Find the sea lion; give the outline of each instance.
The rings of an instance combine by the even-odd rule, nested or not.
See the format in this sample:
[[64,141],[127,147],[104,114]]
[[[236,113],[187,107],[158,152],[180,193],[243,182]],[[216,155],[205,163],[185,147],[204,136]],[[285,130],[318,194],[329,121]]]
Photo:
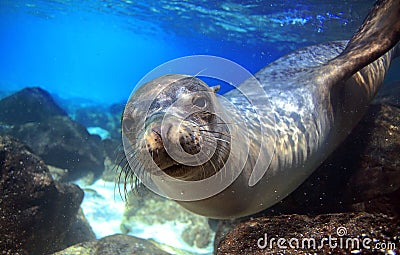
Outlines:
[[[235,89],[225,94],[223,100],[215,94],[217,87],[211,88],[199,79],[185,75],[168,75],[157,78],[145,84],[132,94],[124,110],[122,121],[122,129],[125,152],[131,168],[126,170],[128,175],[137,175],[144,183],[150,181],[153,190],[175,200],[190,211],[212,218],[231,218],[254,214],[275,204],[292,192],[307,178],[348,135],[364,114],[369,103],[381,86],[392,59],[400,54],[400,0],[379,0],[374,6],[359,29],[349,42],[345,41],[330,42],[304,48],[281,58],[257,72],[254,79],[247,79]],[[263,91],[259,92],[259,84]]]

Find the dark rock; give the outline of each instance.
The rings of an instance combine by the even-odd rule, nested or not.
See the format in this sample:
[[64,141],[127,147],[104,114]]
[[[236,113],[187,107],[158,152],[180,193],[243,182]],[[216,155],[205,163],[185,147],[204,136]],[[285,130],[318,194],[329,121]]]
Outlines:
[[83,198],[83,192],[76,185],[70,184],[61,184],[53,180],[46,165],[25,146],[12,138],[7,136],[0,136],[0,190],[1,194],[0,201],[0,250],[5,254],[46,254],[65,247],[71,243],[64,244],[64,237],[66,232],[75,220],[81,202]]
[[[398,241],[400,237],[400,223],[398,219],[394,219],[384,215],[374,215],[366,213],[341,213],[339,214],[328,214],[315,216],[295,215],[286,215],[258,218],[239,224],[223,238],[214,253],[219,254],[241,255],[246,254],[349,254],[353,253],[360,254],[368,254],[385,253],[387,249],[379,249],[375,244],[379,243],[397,247],[397,252],[400,252]],[[331,245],[329,245],[328,239],[321,245],[323,238],[331,238]],[[282,237],[284,241],[280,242],[280,247],[277,240]],[[315,247],[312,240],[309,245],[308,239],[315,240]],[[263,248],[265,239],[267,245]],[[366,246],[362,245],[364,240]]]
[[85,175],[89,172],[93,173],[96,178],[100,177],[104,170],[104,154],[101,139],[97,136],[90,135],[84,127],[73,121],[68,116],[56,116],[43,122],[32,122],[13,127],[10,134],[19,139],[30,146],[34,152],[38,155],[48,164],[64,169],[68,170],[67,180],[73,180],[81,177]]
[[3,87],[0,89],[0,99],[2,99],[10,95],[11,94],[12,94],[14,93],[8,90],[1,90],[6,88],[3,88],[6,86],[1,84],[0,85],[1,86]]
[[[102,140],[106,157],[104,163],[105,169],[101,177],[102,180],[114,182],[114,181],[118,181],[119,175],[121,171],[121,167],[128,163],[126,159],[122,144],[114,139],[106,139]],[[123,177],[120,181],[125,179]]]
[[92,173],[94,179],[99,178],[104,170],[104,154],[103,145],[99,136],[95,135],[91,135],[87,132],[86,128],[70,119],[61,108],[56,105],[53,100],[47,92],[38,88],[29,88],[23,90],[0,101],[0,105],[3,115],[0,116],[0,123],[11,125],[3,130],[3,132],[20,140],[26,144],[39,156],[48,164],[59,168],[68,170],[68,174],[64,180],[73,180],[87,175]]
[[105,107],[100,105],[96,105],[84,107],[78,109],[74,112],[75,120],[80,123],[86,127],[99,127],[104,129],[108,131],[112,139],[120,139],[121,136],[120,129],[121,118],[123,109],[120,109],[120,104],[116,105],[112,105],[109,107]]
[[70,246],[75,244],[83,242],[87,242],[96,240],[96,236],[87,220],[84,215],[82,209],[80,209],[77,214],[75,219],[71,225],[68,229],[65,234],[64,241],[65,246],[64,247]]
[[75,120],[80,123],[86,127],[95,127],[95,126],[107,129],[107,123],[109,122],[108,115],[105,111],[106,110],[104,107],[90,106],[89,107],[85,107],[77,109],[75,113]]
[[166,255],[170,254],[160,249],[149,241],[147,240],[125,235],[118,234],[106,237],[105,237],[97,241],[88,242],[75,245],[64,250],[53,254],[56,255],[79,254],[104,255]]
[[51,94],[55,102],[63,109],[69,114],[76,112],[76,110],[80,108],[98,104],[98,102],[88,98],[69,96],[68,97],[68,98],[63,97],[57,94]]
[[[398,202],[398,195],[400,191],[400,112],[400,108],[382,105],[376,105],[370,107],[368,114],[358,126],[356,131],[360,139],[358,143],[359,149],[359,158],[354,171],[347,183],[347,188],[343,194],[352,194],[352,203],[364,203],[366,212],[382,212],[391,215],[400,216],[400,206]],[[352,151],[352,152],[355,159],[357,151]],[[372,205],[376,202],[376,206]]]
[[209,246],[211,237],[211,233],[208,229],[203,226],[199,225],[194,225],[188,228],[187,228],[182,232],[181,237],[184,242],[189,245],[193,247],[203,248],[203,249],[208,247]]
[[219,220],[219,222],[217,228],[215,232],[214,241],[214,253],[216,253],[218,249],[219,245],[228,233],[233,230],[236,226],[243,222],[244,222],[254,219],[252,218],[247,217],[243,218],[235,219]]
[[39,122],[44,121],[51,117],[56,116],[66,116],[65,111],[58,106],[54,101],[48,92],[40,88],[35,87],[33,88],[26,88],[20,91],[1,100],[0,101],[0,121],[9,124],[15,125],[22,124],[30,122]]
[[53,179],[54,180],[60,182],[67,182],[68,170],[59,168],[51,165],[47,165],[48,168]]
[[373,102],[376,103],[384,104],[394,106],[400,108],[400,81],[392,81],[384,84],[375,98]]
[[109,159],[113,161],[117,160],[123,156],[124,156],[124,152],[121,140],[110,139],[106,139],[102,141],[105,153],[105,154]]

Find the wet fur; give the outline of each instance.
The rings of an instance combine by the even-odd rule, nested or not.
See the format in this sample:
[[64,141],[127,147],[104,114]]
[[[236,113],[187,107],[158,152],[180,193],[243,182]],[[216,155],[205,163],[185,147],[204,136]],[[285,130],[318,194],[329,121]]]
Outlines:
[[[388,0],[377,2],[359,30],[348,43],[344,41],[326,43],[301,49],[278,60],[259,71],[255,76],[260,81],[269,97],[263,100],[271,102],[271,107],[261,113],[275,119],[276,123],[267,124],[266,130],[277,137],[275,143],[267,146],[272,146],[272,161],[265,162],[268,171],[255,186],[249,186],[248,181],[260,148],[260,137],[269,135],[258,133],[256,118],[251,106],[236,89],[224,95],[233,103],[238,106],[238,110],[230,114],[242,117],[242,123],[248,123],[251,145],[250,155],[242,172],[235,182],[225,190],[215,196],[198,201],[178,202],[184,207],[194,212],[210,217],[221,218],[238,217],[258,212],[278,202],[300,185],[345,138],[361,117],[382,83],[391,60],[399,51],[399,46],[395,47],[400,37],[400,0]],[[251,82],[244,82],[241,88],[251,88]],[[142,89],[138,94],[149,92]],[[143,168],[140,173],[146,174]]]

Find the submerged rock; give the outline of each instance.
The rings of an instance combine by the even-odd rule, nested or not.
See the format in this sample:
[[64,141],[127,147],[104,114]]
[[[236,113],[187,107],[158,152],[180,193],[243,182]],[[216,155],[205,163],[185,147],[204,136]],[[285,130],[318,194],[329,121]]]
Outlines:
[[91,227],[84,214],[83,213],[82,209],[80,209],[71,225],[66,232],[65,235],[63,243],[66,244],[62,247],[64,248],[71,245],[83,242],[93,241],[96,240],[96,236]]
[[101,141],[99,137],[90,135],[84,127],[73,121],[68,116],[56,116],[42,122],[32,122],[16,126],[12,129],[11,134],[31,147],[35,153],[41,157],[46,163],[60,168],[68,170],[67,180],[72,180],[77,179],[91,172],[96,178],[100,177],[104,169],[104,153]]
[[94,179],[99,178],[104,170],[104,152],[103,145],[100,139],[97,135],[91,135],[87,132],[86,128],[69,118],[61,108],[57,105],[46,91],[38,88],[27,88],[0,101],[0,107],[2,114],[0,114],[0,122],[9,126],[3,130],[3,132],[17,138],[26,144],[39,156],[48,164],[52,165],[59,168],[69,170],[65,180],[73,180],[91,173]]
[[366,213],[340,213],[338,214],[328,214],[315,216],[295,215],[288,215],[265,217],[259,218],[238,224],[220,242],[215,244],[219,247],[215,251],[216,254],[228,254],[232,255],[253,254],[342,254],[370,254],[383,253],[396,248],[399,253],[398,241],[400,237],[400,221],[381,214],[374,215]]
[[94,255],[159,255],[167,255],[170,254],[160,249],[150,241],[130,236],[117,234],[100,239],[97,241],[92,241],[79,244],[75,245],[64,250],[59,252],[54,253],[53,255],[67,255],[71,254]]
[[[351,147],[348,157],[348,161],[357,159],[354,165],[354,171],[350,177],[343,195],[351,194],[351,202],[354,208],[369,212],[379,212],[400,217],[400,206],[399,202],[400,184],[400,108],[383,105],[372,105],[365,117],[353,132],[358,137],[353,140],[354,150]],[[360,209],[358,205],[364,206]]]
[[37,87],[31,88],[26,88],[18,92],[0,100],[0,121],[9,124],[13,125],[17,125],[26,123],[31,122],[38,122],[45,121],[50,118],[56,116],[66,116],[66,112],[57,105],[48,92],[42,89]]
[[[383,84],[383,85],[373,102],[378,103],[385,104],[393,106],[400,108],[400,80],[396,80],[398,81],[392,81],[388,83]],[[399,66],[400,68],[400,63]]]
[[6,254],[47,254],[63,248],[73,244],[74,242],[65,241],[65,237],[76,219],[76,215],[83,197],[83,193],[81,189],[75,185],[71,184],[62,184],[54,181],[51,176],[47,167],[40,158],[33,154],[27,147],[16,140],[8,136],[0,136],[0,190],[1,194],[0,201],[0,250]]
[[124,108],[124,104],[114,104],[108,107],[98,105],[88,106],[76,109],[73,114],[75,120],[83,125],[88,128],[93,127],[98,127],[103,129],[107,131],[111,139],[120,139],[121,135],[120,130],[122,113]]

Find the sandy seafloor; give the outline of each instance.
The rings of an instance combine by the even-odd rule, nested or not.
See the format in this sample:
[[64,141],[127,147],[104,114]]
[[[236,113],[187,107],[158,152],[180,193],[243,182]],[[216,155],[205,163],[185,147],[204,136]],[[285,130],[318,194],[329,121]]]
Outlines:
[[[74,182],[83,189],[85,194],[81,207],[97,238],[100,238],[118,233],[122,233],[120,227],[125,207],[125,202],[120,195],[114,182],[108,182],[100,179],[90,185],[86,185],[82,180]],[[190,246],[181,239],[181,234],[186,225],[175,221],[171,221],[164,224],[157,224],[149,225],[138,222],[135,227],[127,234],[144,239],[151,239],[162,244],[195,253],[200,254],[212,254],[213,250],[213,241],[205,250]],[[212,235],[211,240],[214,240]],[[122,185],[120,188],[123,189]]]

